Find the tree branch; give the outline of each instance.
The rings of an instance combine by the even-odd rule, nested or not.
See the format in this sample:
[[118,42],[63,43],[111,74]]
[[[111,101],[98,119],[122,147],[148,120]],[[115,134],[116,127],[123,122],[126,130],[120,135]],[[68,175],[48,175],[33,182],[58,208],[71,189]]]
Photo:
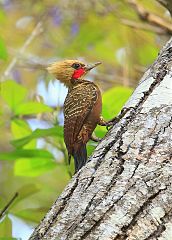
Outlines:
[[127,19],[121,19],[121,22],[126,25],[132,28],[142,30],[153,32],[157,33],[158,34],[166,34],[166,30],[160,27],[149,25],[151,24],[144,24],[137,22]]
[[41,21],[37,23],[37,24],[30,35],[26,40],[23,45],[20,49],[18,53],[12,60],[6,69],[2,77],[1,78],[1,82],[5,80],[10,74],[12,70],[16,64],[18,59],[21,54],[23,54],[26,49],[31,43],[35,38],[36,37],[43,31],[42,27],[42,23]]
[[172,34],[172,26],[171,22],[169,22],[163,19],[155,14],[152,13],[148,11],[141,5],[135,0],[127,0],[128,3],[134,8],[141,20],[142,20],[149,23],[154,26],[159,27],[163,29],[169,34]]
[[6,212],[15,200],[18,196],[19,194],[16,192],[12,198],[6,205],[2,210],[0,213],[0,220]]

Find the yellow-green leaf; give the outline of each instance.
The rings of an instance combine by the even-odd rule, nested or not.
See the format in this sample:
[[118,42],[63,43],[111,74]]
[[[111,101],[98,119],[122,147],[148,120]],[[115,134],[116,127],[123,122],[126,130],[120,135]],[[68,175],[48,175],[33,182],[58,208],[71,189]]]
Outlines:
[[5,218],[0,222],[0,239],[5,239],[3,240],[10,238],[8,237],[12,237],[12,223],[9,217],[7,216],[3,217]]
[[32,140],[35,139],[42,138],[50,136],[53,136],[58,138],[62,138],[63,136],[63,128],[61,126],[57,126],[52,128],[46,129],[37,129],[34,131],[29,135],[20,139],[17,139],[10,142],[14,145],[12,146],[14,146],[18,148],[22,147],[28,143]]
[[25,176],[34,177],[40,175],[49,170],[53,169],[57,164],[53,161],[49,159],[42,157],[34,157],[30,159],[24,158],[19,159],[15,162],[14,171],[15,175],[20,176]]
[[12,80],[8,80],[3,82],[2,82],[0,87],[1,87],[0,95],[3,99],[6,102],[13,112],[15,112],[18,107],[19,104],[23,102],[26,96],[27,92],[27,91],[24,87]]
[[46,112],[50,112],[54,110],[50,107],[42,103],[38,102],[26,102],[28,103],[23,103],[19,105],[18,106],[15,111],[15,114],[18,115],[23,115],[36,114]]

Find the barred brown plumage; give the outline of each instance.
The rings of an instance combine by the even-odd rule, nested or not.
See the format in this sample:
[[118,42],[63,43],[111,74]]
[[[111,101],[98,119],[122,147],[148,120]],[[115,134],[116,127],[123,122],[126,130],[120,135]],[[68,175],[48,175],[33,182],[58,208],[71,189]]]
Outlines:
[[68,93],[65,100],[64,105],[64,140],[68,151],[69,159],[69,163],[72,155],[74,157],[75,165],[75,170],[76,172],[85,165],[87,158],[86,144],[92,136],[92,134],[97,124],[104,125],[110,122],[104,121],[101,116],[102,104],[102,100],[100,91],[98,87],[92,82],[83,79],[84,75],[93,68],[100,64],[100,62],[96,63],[92,65],[87,65],[77,60],[67,60],[60,62],[56,62],[49,66],[48,71],[53,74],[54,74],[57,79],[63,83],[68,87]]
[[[68,150],[69,156],[76,154],[79,150],[84,149],[85,153],[86,144],[91,137],[92,133],[96,126],[99,121],[101,110],[101,97],[99,89],[91,82],[84,80],[80,80],[74,84],[73,88],[69,89],[64,105],[64,114],[65,118],[64,129],[64,137],[66,145]],[[86,162],[87,156],[81,155],[79,160],[75,159],[76,170],[80,169]],[[99,106],[96,110],[96,113],[92,111],[93,107],[97,101],[100,101]]]

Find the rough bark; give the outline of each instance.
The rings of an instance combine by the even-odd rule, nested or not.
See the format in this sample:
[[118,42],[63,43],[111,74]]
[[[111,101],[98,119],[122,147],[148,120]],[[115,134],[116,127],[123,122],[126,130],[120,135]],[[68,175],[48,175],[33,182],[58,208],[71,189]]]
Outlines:
[[147,239],[151,240],[156,239],[172,239],[172,132],[172,38],[162,50],[154,64],[147,70],[133,94],[124,107],[132,107],[122,119],[110,130],[106,136],[97,147],[86,166],[81,169],[72,179],[69,184],[31,236],[30,240],[46,239],[75,240],[80,239],[89,240],[93,240],[97,239],[102,240],[140,240]]

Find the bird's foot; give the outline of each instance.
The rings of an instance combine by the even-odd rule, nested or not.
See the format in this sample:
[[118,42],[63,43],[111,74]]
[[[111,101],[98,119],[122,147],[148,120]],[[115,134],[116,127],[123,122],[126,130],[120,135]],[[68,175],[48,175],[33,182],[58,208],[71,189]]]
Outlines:
[[117,123],[122,119],[129,110],[134,109],[133,107],[129,107],[129,108],[124,107],[121,111],[119,115],[108,121],[105,121],[101,116],[100,121],[99,125],[100,124],[102,126],[106,126],[106,129],[109,130]]

